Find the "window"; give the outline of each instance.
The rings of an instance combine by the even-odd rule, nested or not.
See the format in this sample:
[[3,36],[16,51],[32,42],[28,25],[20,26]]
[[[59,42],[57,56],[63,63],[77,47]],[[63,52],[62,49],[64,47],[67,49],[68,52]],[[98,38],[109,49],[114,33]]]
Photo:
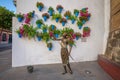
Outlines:
[[6,37],[6,33],[3,33],[2,36],[2,41],[6,41],[7,40]]

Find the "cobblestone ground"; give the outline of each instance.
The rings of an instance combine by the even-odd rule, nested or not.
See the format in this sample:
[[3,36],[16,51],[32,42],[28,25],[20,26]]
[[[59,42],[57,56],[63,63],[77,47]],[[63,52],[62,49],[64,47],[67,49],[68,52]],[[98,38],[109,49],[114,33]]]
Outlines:
[[35,65],[34,68],[34,72],[32,73],[28,73],[26,69],[26,66],[22,67],[12,68],[11,65],[11,58],[12,54],[11,56],[12,51],[10,50],[6,50],[1,52],[0,53],[0,80],[112,80],[112,78],[106,73],[101,68],[96,61],[88,62],[72,63],[71,62],[71,67],[73,71],[73,74],[72,75],[68,73],[68,74],[63,75],[61,74],[63,70],[62,66],[61,64],[57,64],[43,65]]

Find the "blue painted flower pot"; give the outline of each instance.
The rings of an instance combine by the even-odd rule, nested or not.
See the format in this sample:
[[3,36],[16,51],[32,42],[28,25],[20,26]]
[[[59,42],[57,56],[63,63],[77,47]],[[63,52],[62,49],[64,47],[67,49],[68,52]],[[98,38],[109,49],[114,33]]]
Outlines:
[[17,18],[19,22],[22,22],[23,18],[19,17]]
[[51,47],[48,48],[50,52],[52,49]]
[[90,16],[86,17],[89,19],[87,20],[90,20]]
[[60,36],[57,34],[55,34],[55,37],[58,38]]
[[35,13],[33,11],[32,15],[32,19],[34,17]]
[[53,31],[55,27],[55,26],[53,24],[51,27]]
[[77,18],[79,14],[79,12],[76,12],[75,15]]
[[53,15],[53,11],[51,10],[48,11],[48,12],[51,17]]
[[65,22],[62,22],[62,26],[65,26]]
[[39,11],[42,11],[43,7],[42,6],[38,6]]
[[75,22],[75,20],[73,19],[71,21],[73,25]]
[[82,27],[81,25],[78,26],[80,30]]
[[22,38],[22,36],[19,32],[18,37],[21,38]]
[[76,36],[76,40],[80,39],[78,38],[80,37]]
[[66,16],[67,21],[69,18],[69,16]]
[[43,32],[46,33],[47,31],[47,29],[43,29]]
[[82,22],[84,25],[86,21],[84,20]]
[[43,16],[44,21],[47,21],[47,17],[45,16]]
[[41,28],[42,23],[41,25],[40,23],[36,25],[38,26],[36,27]]
[[62,12],[62,8],[59,8],[58,11],[60,14]]
[[41,41],[41,37],[37,37],[38,41]]
[[56,18],[56,22],[60,21],[59,20],[59,18]]

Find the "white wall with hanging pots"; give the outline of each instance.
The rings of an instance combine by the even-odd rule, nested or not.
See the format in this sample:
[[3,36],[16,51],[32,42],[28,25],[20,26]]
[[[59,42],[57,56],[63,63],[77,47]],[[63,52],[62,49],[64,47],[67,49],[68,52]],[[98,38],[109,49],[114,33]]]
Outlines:
[[[33,24],[35,28],[37,26],[35,23],[37,19],[42,19],[42,14],[48,11],[49,6],[52,6],[57,13],[56,7],[59,3],[60,4],[64,7],[62,14],[66,12],[64,11],[70,10],[73,14],[74,9],[78,9],[79,10],[83,8],[88,7],[88,10],[91,15],[92,15],[90,19],[84,26],[87,26],[91,28],[91,33],[90,37],[87,38],[86,42],[80,40],[76,41],[76,47],[73,47],[71,54],[71,55],[74,59],[77,62],[88,61],[92,61],[97,60],[97,58],[98,54],[102,54],[103,48],[103,42],[105,29],[104,24],[104,0],[17,0],[17,13],[21,12],[22,13],[27,13],[34,10],[35,12],[35,17],[32,19],[31,24],[32,26]],[[20,25],[21,27],[21,23],[18,22],[16,18],[13,18],[13,36],[12,61],[12,66],[14,67],[30,65],[43,64],[48,64],[61,63],[60,48],[59,42],[57,41],[53,41],[53,50],[51,51],[48,50],[45,43],[41,41],[40,42],[36,40],[32,39],[30,40],[26,38],[21,38],[23,39],[18,38],[18,36],[15,32],[15,30],[19,28]],[[49,25],[52,24],[56,25],[59,29],[63,28],[62,24],[58,23],[56,23],[54,19],[52,22],[51,18],[44,23]],[[81,30],[79,29],[78,28],[76,24],[71,24],[71,21],[69,21],[66,25],[66,27],[70,27],[74,29],[75,31],[79,31],[82,32],[82,28]],[[45,7],[41,12],[40,12],[36,6],[37,1],[39,1],[43,3]],[[70,61],[73,62],[75,62],[71,59],[70,57]]]

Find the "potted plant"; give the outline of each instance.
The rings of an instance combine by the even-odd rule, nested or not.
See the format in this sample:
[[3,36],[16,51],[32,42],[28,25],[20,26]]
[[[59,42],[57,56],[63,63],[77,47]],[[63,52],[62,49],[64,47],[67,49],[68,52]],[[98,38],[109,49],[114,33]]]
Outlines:
[[82,28],[83,24],[79,19],[77,22],[77,26],[79,27],[80,30]]
[[45,22],[49,17],[49,14],[47,13],[43,13],[42,16]]
[[20,14],[16,14],[16,16],[19,22],[22,22],[24,18],[24,14],[18,13]]
[[66,18],[66,19],[70,19],[71,13],[70,11],[66,11],[64,15]]
[[30,73],[32,73],[34,69],[34,67],[32,66],[27,66],[27,71]]
[[42,34],[43,36],[42,35],[42,40],[46,42],[46,43],[50,40],[50,36],[49,33],[48,34],[47,32]]
[[35,38],[36,34],[38,28],[34,28],[34,27],[30,25],[29,28],[26,28],[29,30],[25,30],[25,32],[27,35],[29,39],[34,38]]
[[40,12],[41,10],[42,12],[43,7],[44,9],[44,4],[41,2],[37,2],[36,5]]
[[52,16],[54,12],[54,9],[51,7],[49,7],[48,12],[50,16]]
[[41,41],[43,35],[41,34],[43,33],[37,32],[36,36],[37,36],[38,41]]
[[64,33],[68,34],[68,36],[72,36],[74,32],[75,31],[71,28],[66,27],[61,30],[61,35],[65,34]]
[[83,30],[83,37],[89,37],[90,35],[90,28],[88,27],[84,27]]
[[37,27],[40,28],[41,28],[42,24],[44,24],[42,19],[40,19],[36,21]]
[[74,10],[74,14],[77,18],[79,14],[79,10],[75,9]]
[[82,21],[82,25],[83,24],[87,23],[85,22],[88,21],[87,17],[83,16],[82,16],[78,18],[80,19],[78,20]]
[[64,18],[63,17],[60,21],[61,24],[62,22],[62,26],[66,26],[65,25],[67,22],[68,21]]
[[32,14],[33,16],[32,12],[30,12],[26,14],[25,17],[25,23],[29,24],[32,18]]
[[48,25],[43,25],[42,28],[43,33],[46,33],[48,28]]
[[52,19],[54,20],[55,19],[57,23],[62,17],[61,14],[53,14]]
[[23,28],[18,28],[20,29],[16,30],[16,34],[17,33],[19,38],[22,38],[24,32]]
[[63,6],[61,5],[57,5],[56,9],[60,14],[62,12],[63,8]]
[[76,36],[76,40],[77,40],[81,37],[81,33],[80,32],[76,32],[75,34]]
[[50,43],[47,43],[47,48],[48,46],[49,51],[51,51],[53,46],[52,45],[51,41]]
[[57,39],[59,37],[60,31],[61,30],[56,29],[58,30],[54,30],[54,35]]
[[56,30],[56,26],[54,25],[50,25],[49,30],[49,31],[53,31]]
[[74,24],[77,19],[77,17],[73,15],[71,15],[70,18],[72,24]]

